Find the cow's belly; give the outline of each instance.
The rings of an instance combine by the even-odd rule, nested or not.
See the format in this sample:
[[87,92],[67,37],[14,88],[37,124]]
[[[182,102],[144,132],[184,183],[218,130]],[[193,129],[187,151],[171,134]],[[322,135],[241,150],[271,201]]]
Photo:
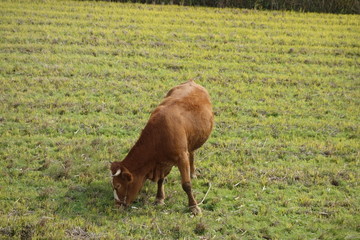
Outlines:
[[162,179],[164,178],[169,174],[171,170],[174,165],[169,163],[166,164],[162,163],[157,163],[155,167],[148,173],[147,178],[148,179],[152,181],[156,182],[160,179]]

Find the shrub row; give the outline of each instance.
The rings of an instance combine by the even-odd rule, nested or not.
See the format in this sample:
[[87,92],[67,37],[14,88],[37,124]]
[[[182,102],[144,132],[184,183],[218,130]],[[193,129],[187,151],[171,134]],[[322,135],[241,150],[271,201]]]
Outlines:
[[360,0],[108,0],[106,1],[125,2],[156,4],[172,4],[192,6],[226,7],[232,7],[256,9],[286,10],[291,10],[309,12],[341,13],[352,14],[360,14]]

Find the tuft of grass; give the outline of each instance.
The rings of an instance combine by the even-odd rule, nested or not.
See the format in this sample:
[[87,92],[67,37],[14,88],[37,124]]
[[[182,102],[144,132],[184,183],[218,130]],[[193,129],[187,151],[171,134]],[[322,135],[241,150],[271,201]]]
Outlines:
[[202,222],[200,222],[196,224],[194,231],[197,235],[202,235],[206,232],[206,228],[207,229],[205,224]]

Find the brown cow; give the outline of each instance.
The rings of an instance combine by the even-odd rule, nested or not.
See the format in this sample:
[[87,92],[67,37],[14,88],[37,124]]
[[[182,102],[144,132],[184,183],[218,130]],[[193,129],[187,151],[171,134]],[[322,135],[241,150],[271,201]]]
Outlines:
[[144,183],[148,179],[157,182],[158,186],[155,203],[163,205],[165,196],[163,182],[173,166],[178,166],[181,176],[182,188],[188,194],[189,206],[194,215],[202,212],[198,206],[192,192],[191,183],[191,179],[194,175],[194,151],[203,145],[210,135],[213,125],[213,116],[212,107],[208,92],[201,86],[191,80],[171,89],[157,108],[153,111],[147,124],[143,130],[138,140],[122,162],[111,162],[111,170],[113,179],[112,183],[116,204],[126,206],[133,202]]

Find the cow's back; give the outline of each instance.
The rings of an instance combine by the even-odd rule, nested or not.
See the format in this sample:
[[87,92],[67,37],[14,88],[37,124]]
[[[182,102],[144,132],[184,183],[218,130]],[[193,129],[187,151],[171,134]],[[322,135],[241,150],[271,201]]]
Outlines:
[[177,86],[170,90],[162,102],[154,111],[151,116],[149,123],[153,122],[157,127],[161,136],[163,144],[168,144],[170,149],[180,149],[187,148],[188,151],[193,151],[201,146],[206,141],[210,134],[213,126],[213,113],[209,95],[205,88],[190,80],[190,81]]

